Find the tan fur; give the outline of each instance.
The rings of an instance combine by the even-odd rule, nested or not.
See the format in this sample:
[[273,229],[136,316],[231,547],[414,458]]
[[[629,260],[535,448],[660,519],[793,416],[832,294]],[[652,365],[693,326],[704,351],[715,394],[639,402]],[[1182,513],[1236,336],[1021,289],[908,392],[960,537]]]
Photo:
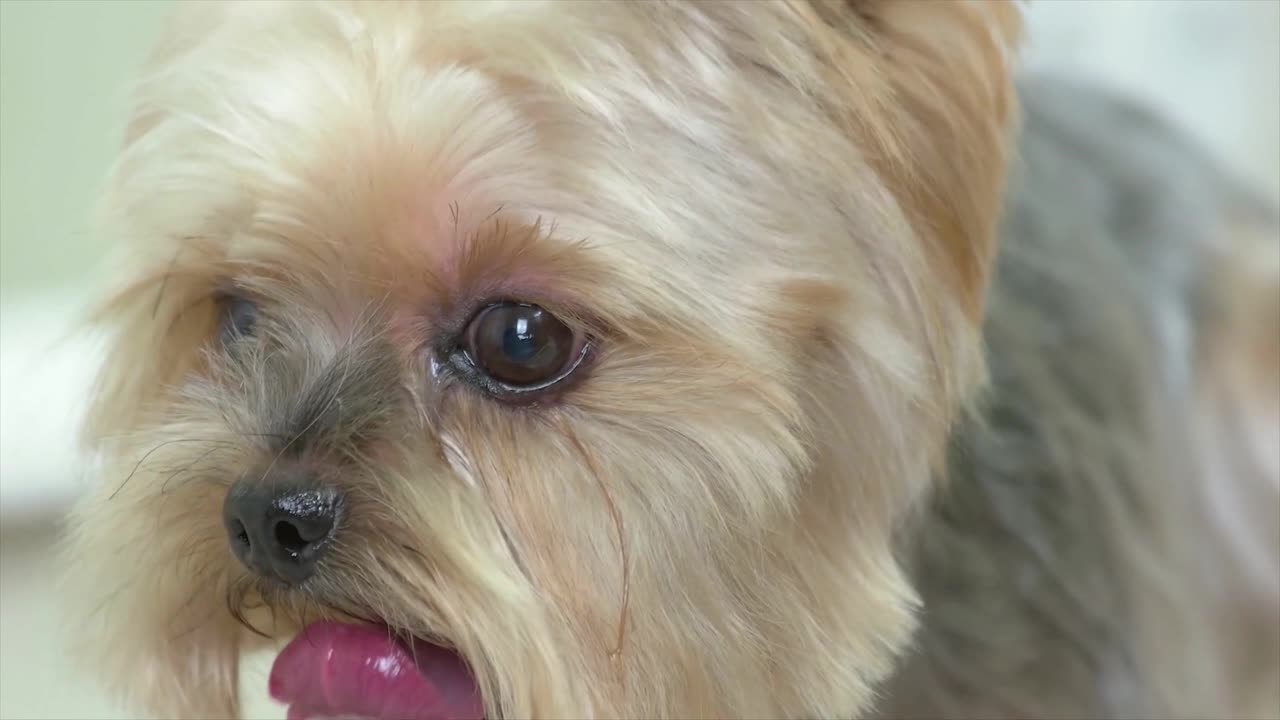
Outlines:
[[860,139],[869,161],[897,196],[924,239],[932,260],[946,270],[942,273],[974,320],[980,315],[1000,205],[1013,101],[1007,73],[1020,36],[1019,13],[1014,3],[905,3],[826,0],[815,3],[810,28],[817,46],[825,51],[827,81],[838,95],[833,109]]
[[[86,437],[100,459],[101,485],[77,510],[69,551],[92,657],[111,686],[158,716],[225,716],[236,712],[236,658],[254,642],[236,617],[281,638],[315,615],[378,617],[400,633],[447,638],[472,664],[493,717],[848,717],[867,713],[917,626],[918,597],[895,556],[895,533],[935,486],[952,423],[983,380],[980,327],[1015,109],[1009,68],[1019,31],[1016,8],[999,2],[568,3],[382,2],[195,4],[178,15],[138,87],[134,120],[104,202],[104,231],[125,250],[116,291],[100,315],[113,334]],[[280,362],[305,357],[292,381],[299,393],[335,373],[334,398],[383,371],[395,378],[367,390],[395,408],[367,447],[338,440],[303,457],[328,468],[354,500],[323,594],[262,593],[233,561],[219,522],[222,497],[231,481],[272,461],[273,449],[255,434],[279,392],[227,369],[211,343],[215,294],[229,282],[255,292],[281,341]],[[543,408],[511,409],[459,384],[434,385],[424,364],[435,332],[495,295],[543,304],[599,340],[590,373]]]
[[1199,499],[1215,541],[1209,548],[1228,551],[1209,559],[1222,600],[1211,620],[1221,631],[1225,667],[1241,690],[1230,703],[1233,718],[1274,718],[1280,711],[1280,580],[1275,553],[1280,546],[1280,247],[1273,218],[1259,217],[1249,207],[1226,213],[1221,228],[1204,250],[1206,285],[1198,353],[1204,367],[1195,390],[1197,447],[1205,480]]

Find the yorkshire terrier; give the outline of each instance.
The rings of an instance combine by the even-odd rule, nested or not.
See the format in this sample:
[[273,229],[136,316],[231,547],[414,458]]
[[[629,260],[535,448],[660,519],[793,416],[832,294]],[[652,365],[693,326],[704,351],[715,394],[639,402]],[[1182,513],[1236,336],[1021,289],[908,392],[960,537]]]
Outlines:
[[864,0],[752,2],[353,2],[209,3],[182,7],[141,76],[123,148],[104,196],[103,229],[125,252],[96,318],[110,334],[86,429],[98,483],[71,518],[69,589],[95,669],[137,708],[165,717],[235,717],[241,653],[286,640],[266,688],[296,718],[1159,718],[1275,717],[1280,711],[1280,250],[1275,210],[1238,186],[1181,136],[1130,103],[1061,80],[1014,79],[1020,9],[1002,2]]

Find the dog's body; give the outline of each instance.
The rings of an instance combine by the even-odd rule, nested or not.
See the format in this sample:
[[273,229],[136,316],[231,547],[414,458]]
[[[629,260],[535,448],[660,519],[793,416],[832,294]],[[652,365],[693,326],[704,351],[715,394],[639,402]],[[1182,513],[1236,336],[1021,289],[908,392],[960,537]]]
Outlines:
[[[885,717],[1250,717],[1277,713],[1280,637],[1275,574],[1280,522],[1275,476],[1276,436],[1216,438],[1205,432],[1207,379],[1213,376],[1223,309],[1215,306],[1222,247],[1259,250],[1259,278],[1273,272],[1277,223],[1273,211],[1231,183],[1180,134],[1133,105],[1060,79],[1043,77],[1021,85],[1025,119],[1010,182],[1000,255],[987,310],[988,393],[953,436],[949,478],[932,510],[912,528],[905,543],[924,597],[923,631],[882,712]],[[1241,422],[1274,422],[1278,389],[1274,375],[1258,377],[1256,406],[1232,408]],[[1230,473],[1212,465],[1215,451],[1236,458]],[[1235,292],[1258,291],[1238,276]]]
[[[115,331],[89,433],[108,481],[80,507],[73,537],[77,583],[110,679],[159,713],[218,716],[235,712],[237,658],[256,630],[281,637],[318,618],[370,619],[407,638],[434,638],[466,658],[485,711],[494,717],[1228,717],[1280,712],[1277,419],[1280,388],[1280,250],[1274,217],[1237,191],[1172,133],[1121,103],[1058,83],[1028,88],[1020,145],[1010,75],[1018,18],[1004,3],[379,3],[200,5],[179,16],[142,84],[127,147],[107,195],[108,227],[139,251],[104,313]],[[291,509],[287,536],[253,535],[260,496],[274,514],[302,477],[325,525],[312,546],[312,517]],[[370,698],[292,697],[297,714],[361,714]],[[571,348],[557,375],[528,364]],[[537,322],[549,329],[536,353],[520,347]],[[292,560],[257,555],[288,542]],[[486,332],[488,317],[523,323]]]

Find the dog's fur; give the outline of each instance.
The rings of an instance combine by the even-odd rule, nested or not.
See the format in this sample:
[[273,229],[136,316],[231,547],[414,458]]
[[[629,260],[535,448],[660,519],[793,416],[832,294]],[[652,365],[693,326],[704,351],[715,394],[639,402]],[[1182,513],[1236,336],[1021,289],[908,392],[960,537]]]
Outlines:
[[[236,711],[238,655],[257,640],[244,626],[282,637],[317,615],[376,618],[401,633],[447,639],[471,662],[492,717],[1236,717],[1280,713],[1277,414],[1280,409],[1280,249],[1273,219],[1158,123],[1119,102],[1059,83],[1026,86],[1023,142],[1011,78],[1019,29],[1016,7],[996,2],[560,3],[525,0],[507,3],[206,4],[183,8],[152,58],[104,205],[106,231],[130,250],[100,317],[112,335],[88,430],[102,482],[73,518],[71,580],[101,672],[134,701],[163,716],[228,716]],[[498,295],[541,303],[592,334],[598,350],[582,377],[541,407],[511,408],[427,367],[434,336],[480,300]],[[254,582],[230,555],[219,512],[229,484],[274,462],[305,463],[345,489],[350,506],[332,555],[303,589],[286,593]],[[231,282],[263,299],[260,351],[228,357],[212,340],[216,295]]]

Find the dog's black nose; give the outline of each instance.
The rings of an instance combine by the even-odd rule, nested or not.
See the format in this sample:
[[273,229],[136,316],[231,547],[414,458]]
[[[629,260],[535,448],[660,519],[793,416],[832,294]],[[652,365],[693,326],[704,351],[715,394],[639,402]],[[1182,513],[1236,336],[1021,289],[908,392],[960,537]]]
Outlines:
[[261,576],[289,584],[300,583],[312,575],[320,558],[331,543],[337,526],[340,507],[340,495],[333,489],[302,489],[297,486],[285,487],[274,486],[269,482],[247,482],[242,480],[234,485],[224,501],[223,518],[234,554],[247,568]]

